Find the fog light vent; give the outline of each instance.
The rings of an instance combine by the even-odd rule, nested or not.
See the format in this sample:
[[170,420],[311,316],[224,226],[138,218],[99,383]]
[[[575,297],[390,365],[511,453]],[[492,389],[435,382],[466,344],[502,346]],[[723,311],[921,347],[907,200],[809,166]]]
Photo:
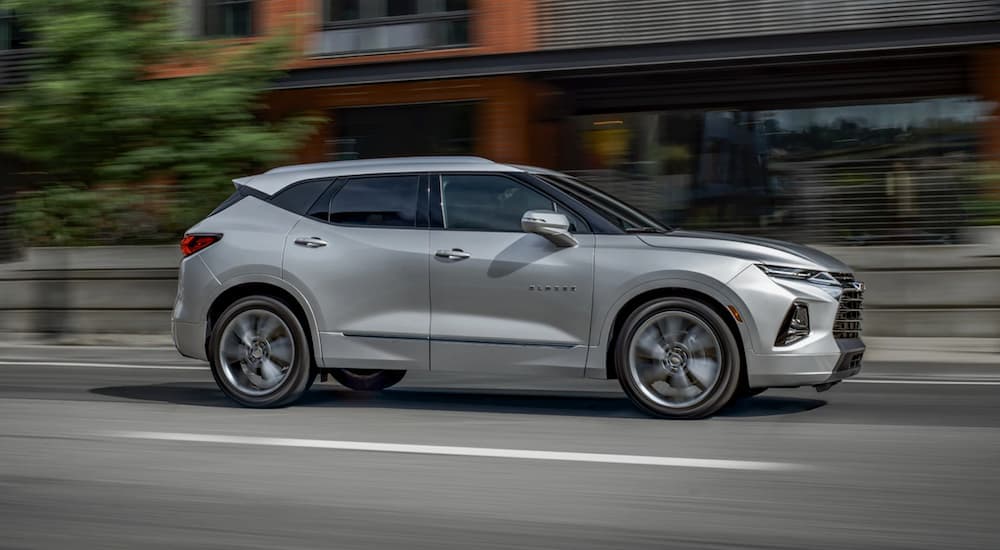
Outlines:
[[775,346],[787,346],[806,338],[810,332],[809,314],[807,304],[796,302],[791,307],[786,317],[781,329],[775,342]]

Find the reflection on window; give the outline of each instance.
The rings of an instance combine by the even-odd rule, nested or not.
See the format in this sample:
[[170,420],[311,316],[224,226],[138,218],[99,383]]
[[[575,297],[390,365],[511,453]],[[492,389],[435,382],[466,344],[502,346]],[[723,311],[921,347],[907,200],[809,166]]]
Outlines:
[[473,154],[475,103],[457,102],[340,109],[333,113],[333,134],[328,142],[328,157],[332,160],[346,160],[358,158],[375,158],[397,156],[430,155],[454,155]]
[[327,0],[324,4],[324,21],[323,30],[317,34],[313,52],[318,55],[334,55],[464,46],[469,43],[469,9],[467,1],[445,0]]
[[203,35],[210,37],[242,37],[254,35],[254,4],[252,0],[203,0]]
[[410,175],[362,178],[349,181],[335,194],[331,203],[329,220],[334,223],[354,225],[390,227],[415,227],[419,186],[419,176]]
[[469,175],[447,174],[442,176],[442,203],[446,229],[521,232],[521,218],[527,210],[553,210],[555,207],[553,202],[544,196],[507,177],[491,175]]
[[969,168],[976,162],[978,122],[989,110],[982,101],[959,97],[881,104],[838,106],[762,111],[706,111],[625,113],[578,117],[574,120],[578,131],[575,149],[563,164],[594,185],[633,204],[668,224],[757,234],[814,243],[857,244],[944,243],[959,242],[961,225],[969,223],[968,206],[976,197]]

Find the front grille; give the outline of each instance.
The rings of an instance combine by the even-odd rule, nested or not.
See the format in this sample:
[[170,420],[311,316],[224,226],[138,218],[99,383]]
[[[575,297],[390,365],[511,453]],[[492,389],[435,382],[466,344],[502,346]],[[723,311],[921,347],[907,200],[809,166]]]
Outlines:
[[841,283],[843,290],[833,328],[833,334],[835,338],[842,339],[859,338],[861,333],[861,327],[863,304],[863,285],[857,285],[853,274],[847,273],[831,273]]

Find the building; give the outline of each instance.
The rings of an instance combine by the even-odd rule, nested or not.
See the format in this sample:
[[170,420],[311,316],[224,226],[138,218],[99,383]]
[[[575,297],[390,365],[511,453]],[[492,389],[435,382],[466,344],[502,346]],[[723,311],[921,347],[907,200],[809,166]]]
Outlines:
[[[847,0],[832,2],[773,0],[185,0],[178,3],[188,32],[206,37],[244,40],[290,28],[302,53],[272,92],[269,103],[275,114],[307,106],[327,113],[327,124],[298,154],[301,162],[416,154],[477,154],[497,160],[541,165],[572,172],[640,206],[670,223],[731,230],[827,244],[925,243],[962,242],[962,225],[982,222],[974,204],[1000,200],[1000,191],[985,189],[976,174],[981,159],[1000,159],[1000,4],[994,0]],[[19,45],[12,24],[0,18],[0,48]],[[14,71],[0,63],[0,82]]]

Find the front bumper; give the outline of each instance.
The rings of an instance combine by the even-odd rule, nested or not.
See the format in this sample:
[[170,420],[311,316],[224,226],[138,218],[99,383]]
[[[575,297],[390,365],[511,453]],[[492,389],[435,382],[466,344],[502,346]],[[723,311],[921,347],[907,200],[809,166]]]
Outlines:
[[[832,383],[857,374],[860,370],[865,347],[860,338],[835,338],[835,325],[840,305],[841,289],[820,286],[802,281],[772,279],[758,269],[749,268],[730,281],[729,286],[743,299],[748,315],[746,319],[748,325],[746,353],[747,380],[750,387],[780,387],[817,386]],[[787,346],[777,344],[777,336],[783,329],[783,322],[792,306],[797,303],[808,306],[810,321],[810,334],[803,339]]]
[[833,383],[856,375],[862,370],[862,359],[866,348],[861,339],[835,340],[840,351],[834,353],[808,354],[795,353],[762,355],[756,354],[748,354],[748,383],[750,387],[787,387],[810,386]]

